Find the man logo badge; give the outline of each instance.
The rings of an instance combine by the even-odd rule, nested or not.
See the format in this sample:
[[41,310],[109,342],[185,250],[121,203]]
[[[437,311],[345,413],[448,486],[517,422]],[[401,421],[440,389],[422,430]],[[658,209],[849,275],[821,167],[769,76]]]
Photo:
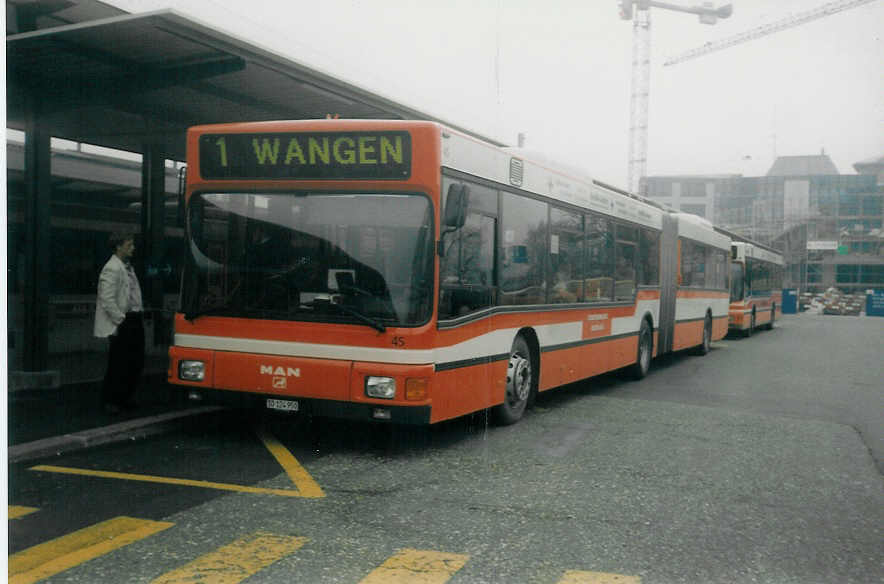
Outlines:
[[260,365],[260,369],[259,371],[261,375],[268,375],[272,376],[272,388],[277,389],[287,389],[287,377],[300,377],[301,373],[300,368],[296,368],[267,365]]

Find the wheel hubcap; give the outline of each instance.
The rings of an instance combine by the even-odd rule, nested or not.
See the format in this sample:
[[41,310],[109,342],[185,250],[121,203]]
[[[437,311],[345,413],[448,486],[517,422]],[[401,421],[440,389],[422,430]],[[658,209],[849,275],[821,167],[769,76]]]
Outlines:
[[531,370],[530,361],[519,354],[514,354],[510,357],[507,375],[507,386],[506,391],[510,402],[519,402],[527,400],[530,391],[531,381]]

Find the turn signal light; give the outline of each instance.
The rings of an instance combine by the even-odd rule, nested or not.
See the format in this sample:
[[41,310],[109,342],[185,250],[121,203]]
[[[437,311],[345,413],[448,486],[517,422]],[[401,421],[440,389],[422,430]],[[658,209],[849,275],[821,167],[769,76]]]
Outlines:
[[406,378],[405,397],[406,401],[421,401],[426,399],[428,395],[428,380],[425,378]]

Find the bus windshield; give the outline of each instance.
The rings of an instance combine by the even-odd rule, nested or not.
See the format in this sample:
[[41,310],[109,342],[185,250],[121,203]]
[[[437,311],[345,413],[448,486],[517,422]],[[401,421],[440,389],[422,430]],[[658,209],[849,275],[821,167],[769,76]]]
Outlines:
[[183,311],[190,320],[206,314],[248,318],[366,324],[382,330],[386,326],[416,326],[428,321],[431,309],[433,274],[432,209],[428,198],[422,195],[382,193],[203,193],[192,196],[189,209],[189,253],[183,285]]

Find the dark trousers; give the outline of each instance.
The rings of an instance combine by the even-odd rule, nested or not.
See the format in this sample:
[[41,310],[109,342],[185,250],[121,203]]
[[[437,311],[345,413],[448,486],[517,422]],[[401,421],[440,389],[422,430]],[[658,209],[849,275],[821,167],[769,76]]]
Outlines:
[[124,405],[132,401],[143,371],[145,343],[142,314],[137,312],[129,312],[119,326],[116,333],[110,337],[110,343],[107,369],[102,388],[102,399],[105,404]]

